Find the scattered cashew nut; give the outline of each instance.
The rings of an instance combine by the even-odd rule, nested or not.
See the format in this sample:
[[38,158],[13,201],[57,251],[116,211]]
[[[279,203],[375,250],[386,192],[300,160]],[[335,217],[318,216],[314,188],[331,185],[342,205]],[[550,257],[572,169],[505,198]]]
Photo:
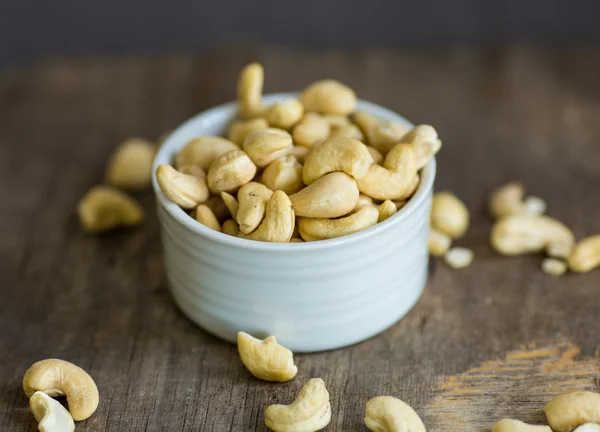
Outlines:
[[238,332],[237,337],[238,352],[243,363],[253,376],[259,379],[266,381],[284,382],[289,381],[296,376],[298,369],[294,363],[292,351],[284,347],[277,343],[275,336],[270,336],[263,340],[255,338],[244,332]]
[[426,432],[425,426],[419,416],[409,405],[397,398],[389,396],[379,396],[368,401],[366,405],[366,415],[364,419],[365,424],[368,429],[374,432]]
[[326,427],[329,423],[331,419],[331,408],[329,400],[329,394],[326,389],[323,380],[319,378],[312,378],[302,388],[299,394],[292,404],[288,405],[270,405],[265,411],[265,423],[268,428],[275,432],[312,432],[320,430]]
[[323,114],[330,114],[344,116],[354,112],[356,105],[356,94],[351,88],[337,81],[329,79],[315,82],[307,87],[302,93],[300,99],[306,110]]
[[106,171],[106,182],[113,186],[125,189],[138,189],[150,186],[152,175],[152,165],[155,155],[155,145],[145,140],[133,138],[125,141],[118,147],[108,163]]
[[376,207],[367,205],[360,208],[354,213],[348,216],[342,218],[334,219],[307,218],[303,217],[299,218],[299,231],[302,238],[306,241],[311,241],[335,238],[355,233],[373,226],[378,223],[379,212]]
[[502,419],[494,424],[491,432],[553,432],[549,426],[539,425],[533,425],[527,424],[521,421],[512,419]]
[[576,244],[568,259],[569,268],[575,272],[587,272],[600,266],[600,234],[585,238]]
[[257,63],[251,63],[244,67],[240,74],[237,90],[239,112],[241,117],[245,119],[250,119],[262,115],[264,111],[264,105],[262,99],[262,95],[264,80],[264,70],[261,64]]
[[542,268],[543,272],[549,275],[554,276],[560,276],[566,273],[567,269],[567,265],[565,261],[559,259],[553,258],[547,258],[542,261]]
[[250,182],[240,188],[238,192],[238,208],[236,218],[240,231],[245,234],[250,233],[256,229],[263,219],[265,215],[267,203],[273,194],[272,190],[262,184],[255,182]]
[[209,196],[209,190],[204,180],[194,176],[180,173],[170,165],[162,164],[157,167],[156,172],[157,181],[162,191],[167,197],[170,200],[184,209],[191,209],[207,200]]
[[600,423],[600,394],[587,391],[577,391],[556,396],[548,403],[544,409],[549,426],[556,432],[570,432],[575,428],[586,423]]
[[204,172],[208,171],[212,163],[223,154],[235,150],[239,150],[239,147],[233,142],[221,137],[215,136],[202,136],[194,139],[185,144],[175,158],[175,166],[178,170],[186,165],[192,165],[200,167]]
[[518,182],[510,182],[498,188],[492,192],[489,201],[489,207],[491,215],[495,218],[501,218],[506,216],[526,214],[524,215],[542,215],[546,209],[546,202],[540,198],[533,196],[524,198],[525,190],[522,184]]
[[220,194],[220,192],[232,192],[252,180],[257,172],[257,168],[248,155],[243,151],[239,150],[235,150],[222,155],[213,162],[207,175],[207,182],[211,192],[215,194]]
[[432,205],[430,217],[431,225],[437,230],[455,239],[462,237],[467,230],[469,225],[470,216],[467,207],[459,198],[452,194],[447,192],[439,192],[434,194],[432,201]]
[[269,164],[262,173],[261,181],[271,190],[281,190],[290,195],[297,192],[304,187],[302,179],[302,166],[295,157],[290,155],[277,159]]
[[87,372],[72,363],[57,359],[46,359],[34,363],[26,372],[23,379],[23,388],[27,397],[31,397],[36,391],[41,391],[51,396],[66,396],[69,411],[74,420],[81,421],[90,417],[96,411],[99,401],[99,394],[96,384]]
[[239,146],[243,145],[244,140],[250,133],[268,128],[269,124],[266,119],[262,118],[254,118],[256,119],[246,120],[247,121],[242,120],[234,121],[229,127],[227,133],[227,138],[237,145]]
[[333,172],[322,177],[298,192],[290,196],[290,198],[297,216],[301,216],[315,218],[331,218],[343,216],[353,210],[358,200],[359,195],[359,191],[355,180],[347,174],[340,172]]
[[31,411],[38,423],[38,430],[41,432],[73,432],[75,427],[73,418],[69,412],[64,408],[62,404],[46,394],[42,391],[36,391],[30,398],[29,402]]
[[112,187],[106,186],[96,186],[91,189],[82,197],[77,206],[77,211],[81,225],[85,231],[92,233],[99,233],[120,227],[134,226],[140,224],[144,218],[144,211],[140,204],[132,197]]
[[439,231],[432,227],[430,227],[428,241],[428,250],[430,255],[437,257],[442,257],[447,253],[451,246],[452,242],[452,238],[445,234]]
[[474,252],[470,249],[462,247],[453,247],[445,254],[444,259],[447,265],[454,269],[462,269],[468,267],[472,262],[474,258]]
[[271,127],[285,129],[289,129],[291,128],[302,119],[304,112],[304,108],[302,104],[298,99],[291,98],[278,102],[277,102],[266,110],[265,117]]
[[266,167],[269,164],[280,157],[290,154],[292,150],[293,144],[291,135],[287,132],[283,130],[274,128],[263,129],[252,133],[247,136],[244,142],[243,148],[256,166],[260,168]]
[[272,195],[267,204],[264,218],[256,230],[248,234],[239,233],[242,238],[259,241],[272,242],[289,242],[294,232],[295,220],[295,216],[293,207],[289,198],[283,191],[275,191]]

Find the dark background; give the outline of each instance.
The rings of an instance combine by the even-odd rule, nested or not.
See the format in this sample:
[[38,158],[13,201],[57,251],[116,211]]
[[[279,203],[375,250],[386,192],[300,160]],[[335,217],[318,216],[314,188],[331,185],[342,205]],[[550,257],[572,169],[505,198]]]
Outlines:
[[301,1],[269,0],[169,0],[0,0],[0,66],[20,64],[41,58],[60,56],[111,54],[136,54],[201,51],[229,45],[277,45],[313,48],[363,48],[375,46],[469,45],[519,43],[550,45],[578,43],[596,43],[600,41],[600,0],[509,0],[505,1],[463,0],[386,1],[380,0],[309,0]]

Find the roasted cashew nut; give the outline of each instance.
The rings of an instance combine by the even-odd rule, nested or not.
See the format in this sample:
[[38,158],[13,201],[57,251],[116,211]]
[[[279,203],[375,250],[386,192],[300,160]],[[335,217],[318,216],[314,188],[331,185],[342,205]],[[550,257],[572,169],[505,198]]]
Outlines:
[[257,168],[249,157],[244,151],[237,150],[223,154],[213,162],[207,175],[207,183],[212,193],[217,194],[221,192],[232,192],[252,180],[256,174]]
[[575,242],[574,236],[571,230],[560,222],[547,216],[516,215],[502,218],[493,226],[490,241],[492,246],[500,253],[506,255],[515,255],[538,252],[545,249],[549,256],[564,258],[569,256]]
[[237,145],[239,146],[243,145],[244,140],[250,133],[268,128],[269,124],[266,119],[262,118],[254,118],[256,119],[246,120],[247,121],[242,120],[234,121],[229,127],[227,133],[227,138]]
[[431,125],[417,125],[402,138],[402,143],[407,143],[412,145],[416,155],[416,163],[419,170],[425,166],[439,151],[441,149],[442,143],[438,136],[437,132]]
[[314,113],[307,113],[302,119],[294,128],[292,134],[293,140],[296,145],[306,147],[311,147],[316,143],[326,139],[329,137],[331,129],[330,123],[321,115]]
[[106,179],[107,183],[113,186],[125,189],[138,189],[150,186],[152,175],[152,165],[155,155],[155,145],[145,140],[133,138],[123,142],[117,149],[112,156],[107,166],[106,173]]
[[307,87],[301,94],[300,99],[306,111],[315,112],[323,114],[331,114],[340,116],[344,116],[354,112],[356,105],[356,94],[351,88],[335,80],[323,80],[315,82]]
[[294,210],[290,200],[286,194],[282,191],[275,191],[267,203],[265,217],[256,230],[249,234],[240,233],[241,237],[252,240],[270,242],[289,242],[294,232],[295,220]]
[[586,238],[577,243],[574,248],[568,259],[569,268],[575,272],[587,272],[600,266],[600,235],[595,235]]
[[318,179],[331,172],[342,171],[356,179],[360,179],[365,177],[373,161],[372,157],[366,146],[356,139],[344,137],[337,137],[328,139],[320,145],[309,152],[306,158],[303,168],[303,181],[308,186]]
[[389,396],[379,396],[368,401],[366,405],[366,415],[364,419],[365,424],[368,429],[374,432],[426,432],[425,426],[416,412],[407,404],[399,399]]
[[239,147],[233,142],[221,137],[215,136],[201,136],[189,141],[180,151],[175,158],[175,166],[178,170],[187,165],[192,165],[200,167],[204,172],[208,171],[212,163],[219,157],[225,153],[235,150],[239,150]]
[[358,126],[363,132],[366,137],[367,141],[371,146],[384,155],[388,153],[396,144],[400,143],[405,134],[409,131],[407,127],[402,124],[390,121],[384,121],[366,112],[357,112],[354,116],[354,120]]
[[295,157],[290,155],[275,160],[268,165],[263,172],[261,179],[262,183],[272,190],[281,190],[290,195],[297,192],[304,187],[302,179],[302,166]]
[[266,110],[265,117],[271,127],[285,129],[289,129],[292,127],[302,119],[304,112],[304,108],[302,104],[298,99],[291,98],[278,102],[277,102]]
[[359,191],[355,180],[347,174],[340,172],[333,172],[322,177],[310,185],[290,196],[296,215],[301,216],[315,218],[331,218],[343,216],[353,210],[357,203],[359,195]]
[[167,198],[184,209],[191,209],[204,202],[209,198],[209,191],[205,181],[195,176],[180,173],[171,166],[166,164],[162,164],[157,167],[156,172],[157,181],[160,188]]
[[302,238],[306,241],[311,241],[335,238],[355,233],[373,226],[378,223],[379,214],[379,210],[373,206],[366,205],[360,208],[354,213],[348,216],[336,219],[330,219],[308,218],[303,217],[299,218],[299,231]]
[[522,184],[517,182],[511,182],[500,187],[492,192],[489,202],[489,208],[491,213],[494,218],[499,218],[507,216],[525,214],[536,215],[540,215],[544,213],[546,209],[546,203],[540,198],[532,196],[525,198],[525,190]]
[[112,187],[106,186],[96,186],[91,189],[82,197],[77,206],[77,211],[80,222],[84,230],[91,233],[101,233],[115,228],[133,226],[140,224],[144,218],[144,211],[140,204],[132,197]]
[[563,394],[555,397],[545,406],[544,410],[549,426],[556,432],[570,432],[577,427],[587,423],[600,423],[600,394],[587,391],[580,391]]
[[370,166],[366,176],[356,181],[360,192],[370,196],[375,199],[386,200],[399,200],[408,198],[413,194],[418,184],[415,153],[411,145],[407,144],[398,144],[390,150],[385,159],[383,167],[379,165],[374,164]]
[[61,403],[41,391],[36,391],[30,398],[29,402],[31,410],[38,424],[38,430],[41,432],[73,432],[75,427],[73,418],[69,412],[63,407]]
[[329,394],[326,389],[323,380],[319,378],[312,378],[302,388],[299,394],[292,404],[288,405],[270,405],[265,411],[265,423],[268,428],[275,432],[312,432],[320,430],[326,427],[329,423],[331,419],[331,408],[329,400]]
[[264,81],[264,71],[262,65],[258,63],[251,63],[244,67],[240,74],[237,90],[239,112],[241,117],[245,119],[250,119],[262,115],[264,111],[264,105],[262,99],[262,93]]
[[243,148],[257,167],[261,168],[265,167],[272,162],[280,157],[285,156],[291,153],[293,145],[292,138],[290,134],[283,130],[274,128],[263,129],[252,133],[247,136],[244,142]]
[[87,372],[72,363],[57,359],[46,359],[34,363],[26,372],[23,379],[23,388],[27,397],[31,397],[36,392],[41,391],[51,396],[66,396],[69,411],[74,420],[81,421],[90,417],[98,407],[99,395],[96,384]]
[[521,421],[512,419],[502,419],[494,424],[491,432],[553,432],[549,426],[539,425],[533,425],[527,424]]
[[236,220],[242,233],[247,234],[255,230],[264,218],[267,204],[273,193],[271,190],[262,184],[255,182],[250,182],[239,189],[238,194],[239,205],[237,211]]
[[470,217],[469,212],[465,204],[459,198],[452,194],[447,192],[439,192],[434,194],[432,201],[432,205],[430,217],[431,225],[437,230],[455,239],[462,237],[468,229]]
[[263,340],[257,339],[244,332],[238,332],[237,339],[238,351],[242,362],[252,375],[259,379],[266,381],[284,382],[289,381],[296,376],[298,369],[294,363],[292,351],[278,344],[276,340],[275,336],[270,336]]

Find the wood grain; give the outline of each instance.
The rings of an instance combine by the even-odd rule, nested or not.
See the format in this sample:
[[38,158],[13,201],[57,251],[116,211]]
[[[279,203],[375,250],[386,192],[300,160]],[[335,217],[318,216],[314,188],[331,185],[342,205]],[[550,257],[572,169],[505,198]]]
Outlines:
[[[485,52],[474,49],[330,52],[297,51],[241,47],[197,56],[47,61],[18,71],[0,73],[0,197],[3,203],[0,231],[0,431],[37,430],[21,387],[22,374],[33,361],[48,357],[66,358],[87,370],[100,386],[101,402],[96,415],[76,426],[78,431],[225,431],[264,430],[263,411],[268,404],[290,402],[307,378],[320,376],[326,381],[332,400],[332,420],[327,431],[362,431],[365,401],[377,395],[390,394],[406,400],[420,413],[431,431],[486,431],[501,414],[510,413],[528,420],[540,420],[541,405],[521,402],[526,384],[499,387],[495,370],[485,369],[491,360],[503,365],[519,360],[506,355],[527,342],[557,350],[547,365],[579,346],[586,366],[574,361],[561,363],[589,388],[598,390],[599,368],[590,366],[598,346],[600,272],[554,278],[540,272],[541,257],[502,258],[490,249],[487,238],[491,224],[484,206],[490,189],[515,178],[549,202],[549,213],[572,226],[578,236],[600,232],[600,50],[576,48],[553,51],[514,46]],[[234,98],[236,74],[251,58],[265,63],[267,92],[297,89],[318,78],[335,77],[354,87],[361,97],[386,105],[414,121],[435,124],[444,140],[436,188],[452,190],[464,199],[472,211],[472,228],[460,243],[476,250],[476,261],[467,270],[455,271],[433,261],[428,287],[419,303],[404,320],[376,338],[349,348],[297,357],[299,376],[291,383],[276,385],[255,381],[240,364],[234,347],[212,337],[190,323],[172,304],[164,279],[152,192],[137,193],[149,216],[142,228],[93,238],[79,230],[74,212],[77,200],[91,186],[102,181],[105,160],[122,139],[132,136],[154,138],[202,109]],[[471,377],[475,367],[478,371],[477,398],[452,403],[452,392],[462,392],[449,377]],[[553,368],[538,371],[549,386],[558,372]],[[543,399],[564,387],[544,390]]]

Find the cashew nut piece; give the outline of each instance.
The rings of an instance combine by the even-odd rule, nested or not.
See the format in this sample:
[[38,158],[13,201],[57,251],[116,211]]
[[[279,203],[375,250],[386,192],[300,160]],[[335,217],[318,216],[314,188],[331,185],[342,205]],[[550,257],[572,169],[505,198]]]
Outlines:
[[412,195],[418,184],[417,173],[417,168],[415,158],[415,153],[411,145],[405,144],[398,144],[390,150],[385,159],[383,166],[373,164],[369,168],[367,175],[362,178],[357,180],[358,187],[361,192],[375,199],[385,200],[389,199],[394,200],[406,199]]
[[239,146],[243,145],[245,138],[251,133],[260,130],[266,129],[270,126],[266,119],[262,118],[254,118],[256,119],[246,120],[247,121],[242,120],[234,121],[229,127],[227,133],[227,138]]
[[41,391],[36,391],[30,398],[29,402],[31,410],[38,424],[38,430],[41,432],[73,432],[75,427],[73,418],[69,412],[63,407],[61,403]]
[[280,157],[290,154],[292,150],[293,142],[290,134],[284,130],[273,128],[266,129],[254,132],[247,136],[244,142],[243,149],[252,160],[257,167],[261,168],[265,167],[270,163]]
[[111,158],[107,166],[106,173],[106,181],[110,185],[125,189],[138,189],[150,186],[152,175],[152,165],[155,154],[155,145],[145,140],[133,138],[123,142],[117,149]]
[[265,116],[270,126],[283,129],[289,129],[292,127],[302,119],[304,112],[304,108],[302,104],[298,99],[292,98],[274,103],[271,107],[267,109]]
[[295,157],[300,164],[303,164],[307,155],[309,151],[309,148],[307,147],[295,145],[292,149],[291,154],[291,155]]
[[237,219],[237,215],[239,208],[239,204],[236,198],[230,194],[226,192],[221,192],[220,196],[225,205],[234,221],[238,220]]
[[256,229],[263,219],[266,211],[266,206],[273,193],[269,188],[262,184],[255,182],[250,182],[239,189],[238,194],[238,208],[236,218],[240,231],[246,234],[250,233]]
[[416,155],[416,163],[419,170],[425,166],[429,161],[433,157],[441,150],[442,143],[438,136],[437,132],[431,125],[417,125],[402,138],[402,143],[407,143],[412,145]]
[[444,259],[447,265],[454,269],[462,269],[467,267],[473,262],[474,256],[474,252],[470,249],[462,247],[453,247],[445,254]]
[[81,225],[85,231],[92,233],[97,233],[104,232],[119,227],[134,226],[140,224],[144,218],[144,211],[140,204],[132,197],[112,187],[106,186],[96,186],[91,189],[82,197],[77,206],[77,211]]
[[567,265],[565,261],[559,259],[553,258],[547,258],[542,261],[542,268],[543,272],[549,275],[554,276],[560,276],[566,273],[567,269]]
[[452,238],[445,234],[439,231],[432,227],[430,227],[428,241],[428,248],[429,254],[436,257],[440,257],[446,255],[451,246]]
[[518,420],[510,419],[502,419],[494,424],[491,432],[553,432],[549,426],[537,425],[530,425]]
[[518,182],[511,182],[498,188],[492,192],[489,202],[489,207],[491,215],[495,218],[499,218],[507,216],[525,214],[536,215],[540,215],[544,213],[546,209],[546,203],[540,198],[531,196],[524,199],[525,190],[522,184]]
[[261,180],[270,190],[281,190],[290,195],[297,192],[304,187],[302,180],[302,166],[294,156],[286,156],[275,160],[268,165],[263,172]]
[[292,404],[288,405],[272,405],[266,408],[265,413],[265,423],[268,428],[275,432],[312,432],[320,430],[326,427],[329,423],[331,419],[331,408],[329,400],[329,394],[322,379],[318,378],[312,378],[302,388],[299,394]]
[[360,208],[354,213],[346,217],[335,219],[303,218],[299,218],[299,231],[302,238],[306,241],[311,241],[335,238],[355,233],[373,226],[377,223],[379,216],[379,212],[376,207],[367,205]]
[[162,164],[157,167],[156,173],[157,181],[162,191],[167,197],[170,200],[184,209],[191,209],[207,200],[209,196],[209,192],[206,183],[201,179],[192,175],[182,174],[169,165]]
[[598,235],[590,236],[577,243],[574,248],[568,259],[569,268],[575,272],[587,272],[600,266],[600,234]]
[[204,172],[208,171],[212,163],[219,157],[225,153],[235,150],[239,150],[239,147],[234,143],[224,138],[215,136],[201,136],[190,141],[182,148],[175,158],[175,166],[178,170],[185,165],[194,165],[200,167]]
[[213,162],[207,175],[207,182],[211,192],[215,194],[220,194],[220,192],[231,192],[236,190],[253,179],[257,170],[256,166],[245,152],[240,150],[235,150],[222,155]]
[[330,123],[321,115],[314,113],[307,113],[299,123],[294,128],[292,134],[294,143],[299,146],[310,147],[316,143],[326,139],[329,137],[331,129]]
[[264,111],[264,105],[262,99],[262,95],[264,80],[264,71],[262,65],[258,63],[251,63],[244,67],[241,71],[237,87],[238,105],[240,116],[244,119],[250,119],[262,115]]
[[296,376],[298,369],[294,363],[292,351],[284,347],[277,343],[275,336],[270,336],[263,340],[257,339],[246,333],[240,331],[237,335],[237,339],[238,351],[243,364],[254,377],[265,381],[284,382],[289,381]]
[[600,424],[594,423],[587,423],[585,424],[580,426],[573,430],[573,432],[600,432]]
[[398,209],[397,208],[393,201],[387,200],[386,199],[379,207],[379,215],[378,222],[381,222],[387,219],[396,213]]
[[291,201],[297,216],[317,218],[331,218],[343,216],[353,210],[358,200],[359,195],[359,191],[355,180],[347,174],[340,172],[333,172],[322,177],[310,185],[289,197]]
[[544,250],[552,257],[567,258],[572,251],[575,240],[572,231],[558,220],[545,216],[523,215],[515,215],[502,218],[493,226],[490,239],[491,245],[500,253],[506,255],[515,255],[538,252]]
[[455,239],[462,237],[467,230],[469,225],[470,216],[467,207],[459,198],[452,194],[447,192],[439,192],[434,194],[432,201],[432,205],[430,217],[430,221],[432,226],[439,231]]
[[425,426],[419,416],[409,405],[397,398],[389,396],[379,396],[368,401],[366,405],[366,415],[364,419],[365,424],[368,429],[374,432],[426,432]]
[[363,132],[369,144],[383,154],[387,154],[389,150],[399,143],[409,130],[407,127],[402,124],[390,121],[384,121],[366,112],[357,112],[354,116],[355,121],[358,126]]
[[234,220],[230,219],[229,219],[222,223],[221,231],[225,234],[237,237],[239,234],[239,228],[237,224]]
[[331,172],[340,171],[344,172],[356,179],[364,178],[373,162],[371,155],[365,145],[356,139],[345,137],[338,137],[329,139],[309,152],[306,158],[303,168],[303,180],[306,185],[309,185],[318,179]]
[[384,160],[383,156],[378,150],[371,146],[367,146],[367,148],[373,159],[373,163],[376,164],[381,164]]
[[364,136],[362,132],[358,126],[351,124],[340,126],[332,126],[331,132],[328,138],[341,137],[347,137],[356,139],[360,141],[364,141]]
[[270,242],[289,242],[294,232],[295,220],[294,210],[288,196],[282,191],[275,191],[267,203],[265,217],[256,230],[249,234],[240,233],[241,237],[252,240]]
[[307,111],[344,116],[354,112],[356,107],[356,94],[351,88],[337,81],[329,79],[315,82],[307,87],[302,93],[300,99],[306,110]]
[[546,406],[544,410],[549,426],[556,432],[570,432],[577,427],[586,423],[600,423],[600,394],[587,391],[578,391],[560,395],[553,398]]
[[36,391],[41,391],[51,396],[66,396],[69,411],[74,420],[79,421],[85,420],[93,414],[97,408],[99,401],[99,394],[96,384],[87,372],[72,363],[57,359],[46,359],[34,363],[26,372],[23,379],[23,388],[27,397],[31,397]]
[[195,219],[202,224],[212,229],[220,232],[221,230],[219,222],[216,216],[208,206],[204,204],[197,205],[195,212]]

